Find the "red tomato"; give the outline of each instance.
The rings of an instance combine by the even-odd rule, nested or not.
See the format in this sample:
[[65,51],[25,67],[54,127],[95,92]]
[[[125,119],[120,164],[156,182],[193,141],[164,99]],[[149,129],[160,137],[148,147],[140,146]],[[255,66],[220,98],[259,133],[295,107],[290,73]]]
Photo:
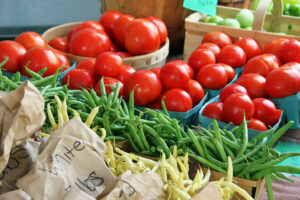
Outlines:
[[190,56],[188,62],[188,63],[192,68],[195,73],[198,73],[199,70],[201,70],[201,68],[208,64],[214,64],[216,63],[216,59],[214,54],[211,50],[203,49],[196,49]]
[[208,89],[217,90],[222,88],[227,84],[228,78],[227,73],[225,69],[222,65],[218,64],[210,64],[208,65],[207,65],[200,70],[197,75],[197,80],[204,88]]
[[203,87],[195,80],[193,80],[191,79],[186,86],[185,91],[189,93],[193,101],[193,105],[195,106],[204,98],[205,94]]
[[114,52],[117,54],[122,58],[132,57],[132,55],[127,52]]
[[147,70],[138,70],[129,76],[126,81],[124,85],[124,96],[127,101],[129,100],[129,96],[131,91],[134,89],[134,99],[135,105],[142,106],[146,105],[151,102],[158,98],[162,91],[162,84],[160,80],[156,75],[154,72]]
[[299,90],[300,89],[299,85],[299,81],[300,75],[298,70],[291,67],[281,67],[278,69],[274,70],[267,75],[265,89],[268,95],[272,98],[283,98],[290,95],[296,94]]
[[84,69],[90,72],[91,72],[92,75],[96,78],[97,78],[95,70],[95,65],[96,59],[94,58],[89,58],[91,59],[86,59],[79,62],[76,67],[78,69]]
[[21,64],[23,58],[26,52],[26,50],[22,45],[18,43],[13,41],[6,40],[4,41],[0,41],[0,63],[1,63],[8,57],[9,59],[5,64],[3,67],[5,71],[13,73],[19,71]]
[[247,95],[248,95],[248,93],[245,87],[242,86],[234,83],[231,84],[227,86],[221,91],[219,96],[220,100],[224,102],[231,94],[236,93],[243,93]]
[[215,102],[208,104],[203,110],[202,115],[207,117],[210,118],[215,119],[220,121],[224,121],[222,114],[223,108],[223,103],[221,102]]
[[47,71],[44,74],[44,76],[49,76],[55,73],[56,71],[59,67],[59,61],[57,57],[53,51],[51,49],[43,47],[37,47],[30,49],[25,55],[22,61],[22,65],[21,70],[22,74],[29,76],[25,69],[25,67],[28,63],[28,68],[35,72],[38,72],[45,67],[48,67]]
[[234,68],[239,68],[243,66],[245,64],[246,60],[246,55],[243,49],[236,45],[228,45],[221,49],[221,51],[217,58],[217,62],[227,64]]
[[159,78],[160,76],[161,67],[154,67],[156,68],[151,68],[150,71],[154,72]]
[[64,55],[61,51],[54,49],[51,50],[55,53],[55,54],[59,61],[59,67],[65,66],[66,68],[63,69],[66,70],[70,65],[69,61],[65,55],[65,53]]
[[128,23],[134,20],[134,17],[130,15],[124,14],[123,14],[116,20],[113,26],[113,34],[115,42],[122,47],[124,47],[124,42],[125,28]]
[[167,28],[164,22],[160,19],[154,16],[150,16],[146,18],[151,21],[157,28],[159,32],[160,38],[160,43],[162,46],[165,42],[167,38],[168,34]]
[[162,82],[165,89],[177,88],[181,88],[184,89],[190,79],[190,76],[187,70],[182,64],[182,63],[176,61],[172,61],[167,63],[161,68],[160,74],[160,78]]
[[199,49],[206,49],[211,50],[214,54],[216,58],[217,56],[220,52],[221,50],[219,46],[213,43],[202,43],[201,45],[196,48]]
[[47,44],[43,37],[39,34],[35,32],[28,31],[20,34],[16,37],[15,41],[23,45],[27,50],[31,49],[35,47],[47,47]]
[[95,72],[100,76],[113,77],[117,75],[121,70],[123,63],[122,58],[117,54],[113,52],[105,52],[101,54],[96,58],[95,67]]
[[228,82],[230,82],[235,78],[236,74],[233,68],[230,66],[226,64],[220,63],[218,63],[218,64],[223,66],[226,71],[228,78]]
[[286,42],[290,40],[283,38],[277,38],[272,40],[267,43],[266,44],[262,50],[262,53],[269,53],[274,54],[279,57],[280,56],[279,53],[281,46]]
[[101,24],[94,20],[88,20],[78,25],[75,30],[74,33],[79,31],[83,29],[89,28],[99,32],[104,32],[104,28]]
[[174,88],[167,91],[162,95],[164,99],[167,110],[171,111],[180,112],[185,112],[193,108],[193,102],[191,96],[185,91],[181,89],[177,88]]
[[132,66],[126,65],[122,65],[121,70],[115,78],[119,80],[124,83],[125,83],[125,82],[130,75],[136,71]]
[[81,87],[86,88],[91,88],[94,84],[95,81],[93,76],[89,71],[82,69],[72,69],[74,70],[70,70],[64,77],[62,81],[63,86],[68,84],[68,88],[70,89],[74,89],[81,90]]
[[257,99],[253,99],[254,107],[255,107],[254,112],[254,118],[258,119],[265,123],[268,126],[272,126],[276,124],[279,120],[281,116],[282,111],[276,108],[275,104],[271,101],[267,99],[263,98],[255,98]]
[[291,67],[298,70],[300,73],[300,63],[294,62],[291,62],[287,63],[283,64],[285,65],[281,65],[281,67]]
[[242,123],[244,114],[245,113],[246,120],[250,120],[253,117],[254,113],[254,105],[249,96],[243,93],[233,93],[226,99],[223,106],[223,110],[222,115],[226,122],[231,122],[236,125],[240,125]]
[[69,45],[67,41],[63,38],[59,37],[54,37],[54,38],[50,40],[48,44],[53,48],[64,52],[68,52],[69,50]]
[[174,60],[170,62],[175,62],[179,63],[182,67],[185,67],[188,72],[189,75],[192,80],[194,76],[194,72],[190,65],[185,62],[186,61],[180,60]]
[[235,44],[239,46],[243,49],[246,54],[247,60],[249,60],[251,58],[261,54],[261,49],[257,42],[253,39],[248,37],[243,37],[235,43]]
[[221,48],[225,47],[227,45],[232,44],[232,41],[230,37],[226,34],[222,32],[218,31],[212,31],[214,32],[210,32],[206,34],[205,35],[202,41],[202,43],[213,43],[217,45]]
[[258,74],[252,73],[247,73],[249,74],[244,74],[240,77],[237,79],[236,84],[240,85],[246,88],[249,95],[252,98],[266,97],[265,87],[266,83],[266,79],[262,76]]
[[106,33],[111,37],[113,36],[113,28],[114,24],[116,21],[123,13],[122,13],[118,11],[113,10],[109,10],[109,11],[104,12],[100,18],[99,19],[99,23],[103,26]]
[[67,41],[70,42],[75,31],[77,27],[77,26],[73,27],[68,33],[67,37]]
[[243,70],[242,74],[251,73],[256,73],[262,76],[266,77],[269,72],[275,69],[279,68],[279,66],[277,62],[276,61],[277,59],[275,55],[271,54],[263,54],[258,56],[257,56],[250,59],[246,64]]
[[119,52],[120,51],[120,47],[118,45],[111,41],[111,45],[110,50],[112,52]]
[[137,55],[150,53],[159,49],[160,45],[160,39],[159,32],[155,25],[150,21],[146,19],[135,19],[126,26],[125,33],[124,42],[125,40],[125,47],[128,51],[130,53],[134,55]]
[[161,102],[162,98],[160,97],[158,98],[151,103],[146,106],[150,108],[152,109],[155,109],[162,110],[162,107]]
[[281,60],[286,63],[289,62],[296,62],[300,63],[300,42],[297,40],[290,40],[286,42],[281,46],[279,53]]
[[260,131],[267,131],[268,129],[266,125],[264,124],[265,123],[257,119],[252,118],[249,122],[248,124],[248,128]]
[[88,57],[95,57],[99,55],[100,53],[105,52],[110,50],[110,46],[111,46],[110,40],[106,34],[104,33],[100,33],[92,29],[87,28],[79,31],[74,34],[71,39],[69,49],[71,54]]
[[[117,83],[121,82],[121,85],[119,93],[119,97],[122,96],[123,96],[123,90],[124,86],[122,82],[114,78],[106,77],[102,79],[104,80],[103,81],[105,86],[106,95],[108,96],[112,91],[112,87],[116,87]],[[95,91],[96,91],[98,96],[101,96],[100,81],[101,80],[99,80],[94,87]]]

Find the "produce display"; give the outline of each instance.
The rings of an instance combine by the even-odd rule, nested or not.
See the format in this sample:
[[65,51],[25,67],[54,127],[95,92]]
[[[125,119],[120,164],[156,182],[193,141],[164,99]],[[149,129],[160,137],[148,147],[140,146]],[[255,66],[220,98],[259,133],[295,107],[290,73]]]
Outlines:
[[[184,61],[177,58],[171,58],[159,67],[140,69],[124,64],[127,57],[140,57],[159,50],[164,44],[168,44],[168,30],[163,21],[153,16],[139,18],[114,10],[102,13],[98,21],[88,20],[80,23],[69,31],[67,37],[54,37],[47,43],[40,34],[29,31],[19,34],[14,41],[0,41],[0,134],[2,138],[0,145],[4,147],[0,154],[0,198],[10,199],[4,195],[23,195],[33,199],[69,199],[74,198],[107,200],[114,199],[150,199],[193,200],[209,198],[215,193],[217,199],[229,200],[238,199],[254,200],[260,194],[264,181],[269,200],[274,200],[272,182],[280,178],[292,182],[287,174],[300,174],[300,167],[282,163],[288,159],[300,156],[300,152],[279,152],[274,146],[288,130],[300,127],[300,92],[300,40],[277,38],[267,41],[265,45],[251,37],[232,37],[216,29],[203,35],[201,43]],[[242,8],[234,19],[217,16],[208,16],[201,21],[213,24],[251,30],[254,18],[252,11]],[[297,6],[290,1],[284,1],[286,7],[285,14],[297,15]],[[87,58],[77,63],[69,61],[66,53]],[[28,156],[15,156],[15,147],[27,151]],[[18,163],[26,157],[31,159],[27,166]],[[20,166],[23,171],[19,173],[11,171]],[[12,160],[16,160],[18,167],[12,168]]]

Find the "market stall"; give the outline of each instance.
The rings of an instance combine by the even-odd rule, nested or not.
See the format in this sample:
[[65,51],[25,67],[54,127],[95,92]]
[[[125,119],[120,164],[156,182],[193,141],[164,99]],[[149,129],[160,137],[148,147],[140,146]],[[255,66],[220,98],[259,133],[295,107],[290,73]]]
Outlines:
[[[194,199],[226,200],[233,199],[259,200],[286,199],[295,200],[300,198],[300,106],[299,102],[300,86],[300,2],[280,0],[250,1],[220,1],[218,6],[216,0],[198,1],[193,0],[175,1],[136,1],[102,0],[100,19],[67,23],[52,27],[40,34],[32,31],[23,32],[13,40],[0,40],[0,199],[35,199],[87,199],[110,200],[117,199],[162,200],[166,199],[183,200]],[[237,4],[238,8],[226,7]]]

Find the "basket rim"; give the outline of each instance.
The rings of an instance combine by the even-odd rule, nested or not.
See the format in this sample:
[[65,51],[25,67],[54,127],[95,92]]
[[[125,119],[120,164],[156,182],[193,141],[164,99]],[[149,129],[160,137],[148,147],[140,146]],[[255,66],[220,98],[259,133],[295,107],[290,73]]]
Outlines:
[[[128,62],[136,61],[141,60],[148,59],[157,55],[159,55],[167,51],[168,53],[170,42],[168,36],[163,46],[160,47],[160,48],[153,52],[147,54],[132,56],[133,57],[122,58],[123,61]],[[55,26],[52,27],[43,32],[42,37],[45,39],[48,35],[54,31],[68,27],[74,27],[85,21],[76,21],[78,22],[74,22],[62,24]],[[74,58],[82,60],[93,58],[94,57],[89,57],[79,56],[72,54],[64,52],[61,53],[63,53],[69,58]],[[46,41],[49,48],[50,48],[54,49],[50,46],[48,44],[49,41]],[[158,60],[156,61],[159,62],[166,58],[167,56],[162,59]],[[165,54],[168,55],[168,54],[169,53]]]

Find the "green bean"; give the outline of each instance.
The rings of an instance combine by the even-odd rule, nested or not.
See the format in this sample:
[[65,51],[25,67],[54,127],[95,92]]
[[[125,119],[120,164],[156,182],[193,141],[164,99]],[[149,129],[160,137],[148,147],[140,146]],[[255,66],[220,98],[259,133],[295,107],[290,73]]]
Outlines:
[[271,175],[271,179],[272,179],[277,182],[278,182],[278,176],[276,174],[272,173]]
[[281,153],[276,150],[277,149],[270,148],[269,150],[272,156],[276,158],[279,158],[281,154]]
[[223,144],[221,137],[220,129],[218,124],[216,120],[214,118],[213,123],[214,135],[220,143],[222,146]]
[[128,116],[124,111],[121,104],[119,104],[118,107],[118,111],[120,112],[120,116],[123,117],[127,117]]
[[47,71],[48,67],[45,67],[41,69],[38,73],[40,76],[44,76],[42,75]]
[[9,57],[7,55],[4,60],[0,63],[0,70],[3,70],[1,69],[9,59]]
[[187,132],[190,137],[192,140],[192,141],[198,152],[201,157],[205,157],[205,154],[203,149],[201,145],[197,139],[193,131],[194,130],[188,129]]
[[0,79],[1,80],[5,82],[8,86],[13,88],[14,89],[18,88],[19,85],[18,85],[9,79],[5,76],[1,76]]
[[300,174],[300,169],[299,167],[289,166],[275,166],[265,169],[262,170],[258,172],[252,177],[254,179],[252,180],[257,180],[265,176],[270,173],[275,173],[280,172],[294,174]]
[[205,158],[198,156],[197,156],[193,154],[189,154],[189,158],[190,157],[203,164],[219,172],[226,174],[227,172],[223,169],[205,159]]
[[114,125],[116,124],[112,125],[111,124],[110,129],[113,131],[121,131],[126,129],[126,127],[121,125]]
[[283,134],[295,123],[293,121],[289,121],[288,123],[283,126],[278,130],[275,133],[270,139],[267,144],[270,147],[272,147]]
[[164,100],[164,98],[162,98],[161,103],[163,111],[163,112],[167,117],[171,117],[169,115],[169,113],[166,107]]
[[45,86],[41,91],[40,90],[41,95],[44,95],[47,90],[52,86],[50,85]]
[[147,150],[149,151],[150,150],[150,146],[146,139],[143,128],[140,124],[138,131],[138,133],[142,141],[142,142],[146,149]]
[[275,129],[270,129],[270,130],[264,133],[258,135],[253,138],[250,142],[251,143],[253,143],[254,139],[255,140],[259,141],[266,137],[270,136],[271,135],[275,132]]
[[155,131],[155,130],[148,126],[149,125],[143,124],[143,127],[144,131],[148,132],[148,133],[154,137],[162,148],[168,158],[170,154],[170,153],[169,149],[167,145],[164,140],[160,137],[158,135]]
[[54,75],[50,76],[49,76],[45,78],[31,82],[37,87],[42,86],[42,85],[46,85],[51,83],[51,86],[52,84],[53,86],[56,81],[57,76]]
[[130,120],[134,120],[134,89],[130,92],[129,103],[129,116]]
[[233,142],[237,142],[237,140],[232,132],[227,130],[223,130],[225,136],[226,135],[227,135],[229,139],[233,141]]
[[113,102],[117,101],[118,96],[120,91],[121,85],[121,84],[122,83],[118,82],[115,88],[112,89],[114,93],[113,100],[112,99]]
[[140,151],[133,141],[133,140],[130,134],[126,132],[125,133],[125,134],[127,137],[131,146],[135,152],[138,152],[136,153],[140,152]]
[[241,157],[244,153],[247,148],[248,140],[248,131],[246,119],[244,114],[242,125],[241,125],[243,129],[243,134],[242,145],[239,152],[238,153],[236,157],[237,158]]
[[274,196],[272,188],[271,175],[272,174],[268,174],[265,176],[266,184],[268,199],[270,200],[274,200]]
[[143,150],[145,151],[142,151],[139,153],[146,156],[157,157],[160,155],[158,154],[148,150]]
[[107,95],[106,97],[107,94],[106,93],[104,81],[104,80],[103,76],[100,80],[100,84],[99,82],[100,86],[101,98],[102,103],[106,104],[107,100]]
[[107,103],[106,106],[108,110],[111,108],[113,101],[114,92],[113,91],[108,95],[107,99]]
[[21,80],[21,75],[19,71],[15,73],[15,81],[18,82]]
[[276,165],[280,163],[286,159],[290,157],[299,156],[300,156],[300,152],[290,152],[292,153],[287,153],[281,154],[280,158],[277,159],[267,163],[255,167],[255,166],[248,171],[251,172],[257,171],[271,167]]
[[230,148],[226,146],[228,145],[224,145],[224,149],[227,154],[228,155],[233,159],[235,159],[235,155],[233,153],[230,149]]
[[255,154],[266,144],[263,143],[267,140],[266,139],[265,137],[264,140],[263,140],[252,150],[244,155],[245,156],[237,157],[232,162],[233,164],[237,164],[243,160],[246,159],[251,156]]
[[100,105],[100,99],[97,95],[97,94],[94,89],[90,89],[90,94],[93,100],[96,105],[96,106]]
[[130,133],[133,139],[133,142],[134,140],[141,151],[146,150],[141,140],[141,139],[137,133],[135,128],[134,128],[132,124],[128,123],[127,125],[129,129],[129,133]]
[[105,112],[103,115],[103,125],[106,131],[108,136],[112,136],[113,135],[110,128],[109,119],[109,112]]
[[25,67],[26,72],[32,77],[32,80],[41,80],[44,78],[41,76],[37,73],[31,70],[27,67],[27,64]]
[[83,95],[84,95],[87,100],[88,106],[89,104],[91,108],[95,108],[96,106],[96,105],[93,99],[88,91],[84,88],[82,88]]
[[170,124],[170,121],[169,121],[164,117],[162,113],[158,112],[156,112],[156,117],[162,122],[160,123],[166,124]]
[[175,131],[177,132],[175,132],[177,139],[177,140],[181,140],[182,138],[181,132],[180,131],[180,127],[178,123],[177,119],[173,118],[172,120],[171,118],[171,123],[173,126],[174,128],[175,126]]
[[126,115],[129,115],[128,107],[124,99],[121,99],[122,103],[122,107]]
[[110,140],[108,141],[113,141],[120,142],[128,140],[124,137],[120,136],[106,136],[104,140],[106,141]]
[[294,180],[289,178],[283,174],[279,173],[275,173],[278,177],[288,181],[292,183],[294,183]]

